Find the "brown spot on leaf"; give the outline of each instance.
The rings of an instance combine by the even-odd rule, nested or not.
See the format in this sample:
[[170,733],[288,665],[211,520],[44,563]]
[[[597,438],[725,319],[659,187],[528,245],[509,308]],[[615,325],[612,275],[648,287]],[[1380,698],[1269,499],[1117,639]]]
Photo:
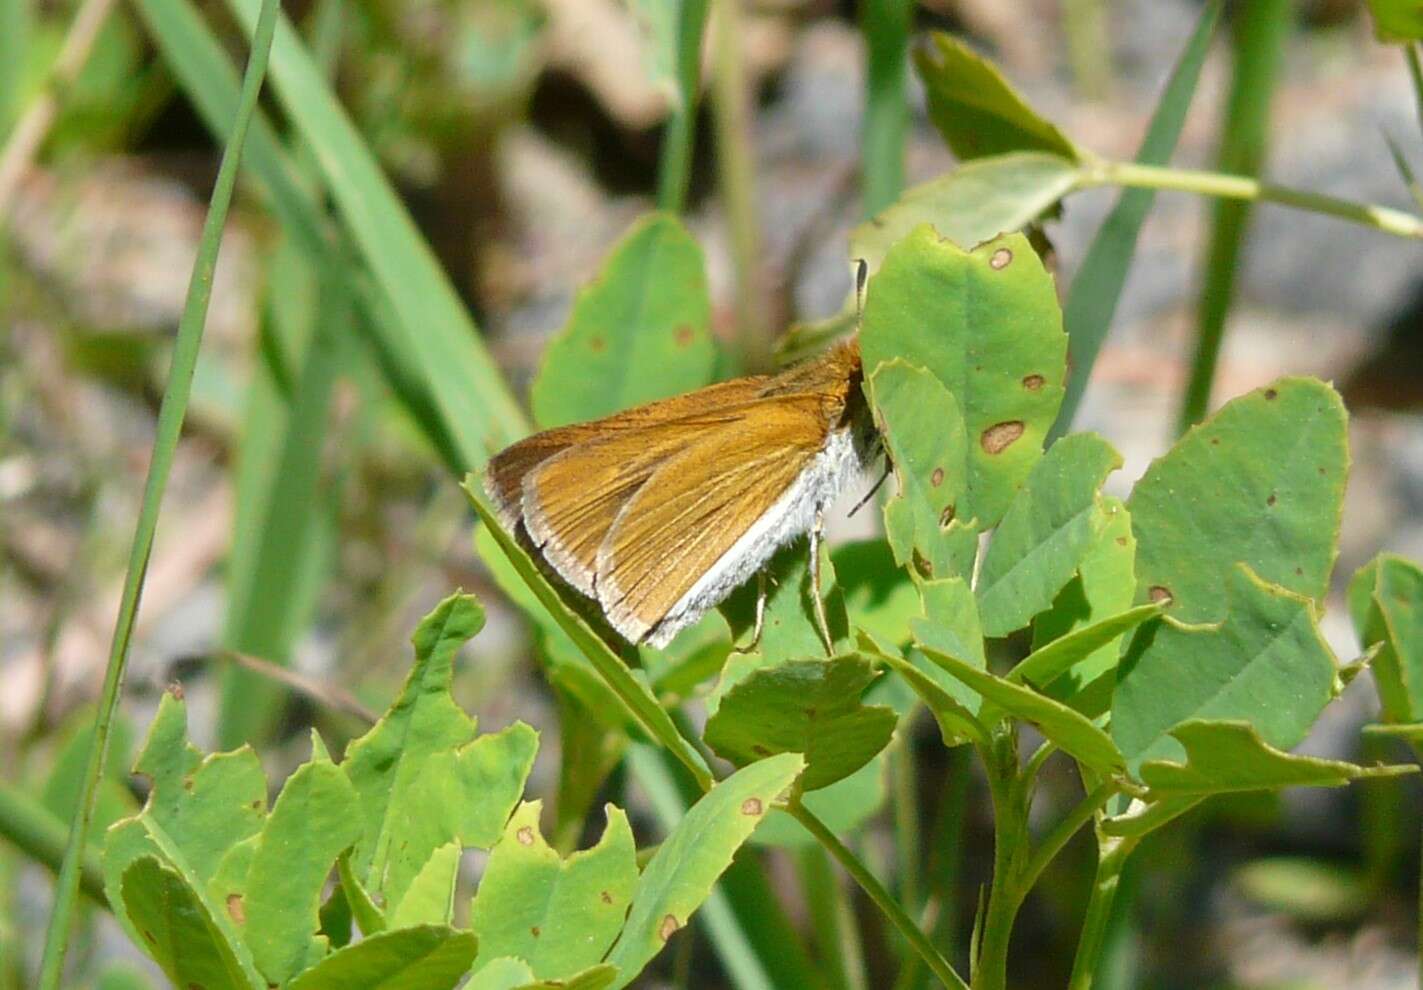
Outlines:
[[995,270],[1001,270],[1007,267],[1011,262],[1013,258],[1012,252],[1006,248],[998,248],[990,258],[989,265]]
[[245,908],[242,895],[237,893],[232,893],[227,896],[226,901],[226,909],[229,915],[234,922],[240,925],[245,923],[246,919],[245,912]]
[[263,806],[263,799],[258,799],[252,800],[250,807],[256,810],[260,810]]
[[1298,576],[1302,576],[1303,572],[1301,567],[1295,567],[1295,574]]
[[913,553],[913,564],[917,572],[922,576],[926,578],[933,578],[933,566],[932,562],[922,556],[916,547]]
[[182,784],[184,790],[190,792],[194,790],[194,780],[190,777],[185,777]]
[[1268,388],[1264,393],[1265,400],[1273,400],[1277,398],[1278,394],[1277,390],[1273,388]]
[[1115,541],[1117,545],[1122,546],[1126,546],[1128,541],[1126,537],[1122,536],[1123,537],[1117,537]]
[[981,436],[981,445],[986,452],[993,455],[1000,453],[1023,435],[1025,429],[1023,421],[1012,420],[995,424],[984,431]]
[[770,750],[761,744],[755,744],[751,747],[755,753],[760,756],[770,756]]
[[534,837],[532,828],[528,826],[524,826],[519,829],[516,834],[516,838],[521,845],[530,846],[534,843]]
[[596,336],[591,338],[588,343],[589,349],[595,353],[600,353],[606,349],[606,342],[602,337]]
[[942,529],[947,529],[955,518],[956,514],[956,504],[949,504],[943,511],[939,519],[939,524]]
[[530,930],[532,936],[536,938],[540,937],[541,931],[538,926],[532,926]]
[[169,694],[176,700],[183,701],[185,696],[181,683],[174,681],[169,684],[167,689]]
[[694,338],[694,329],[689,325],[683,324],[678,327],[675,333],[674,339],[677,347],[685,347],[691,344]]
[[1029,374],[1022,379],[1022,383],[1023,387],[1030,391],[1039,391],[1045,383],[1045,377],[1039,374]]
[[152,943],[156,944],[157,941],[155,936],[150,930],[145,929],[141,932],[147,940]]
[[612,904],[613,900],[609,892],[605,890],[600,893],[601,899],[604,904]]
[[674,915],[669,914],[664,917],[659,927],[658,934],[665,943],[678,930],[680,926]]
[[1219,446],[1220,441],[1218,437],[1213,437],[1209,440],[1212,446]]
[[942,467],[936,467],[932,473],[930,478],[930,482],[933,487],[937,487],[942,484],[945,474],[945,473]]
[[741,811],[744,815],[753,816],[758,816],[762,814],[764,809],[763,802],[758,798],[753,797],[745,799],[741,806]]
[[1161,585],[1154,585],[1149,590],[1149,597],[1153,602],[1164,605],[1168,605],[1172,602],[1174,597],[1169,588]]
[[1267,498],[1266,502],[1267,506],[1273,506],[1276,504],[1277,498],[1275,493],[1271,493]]

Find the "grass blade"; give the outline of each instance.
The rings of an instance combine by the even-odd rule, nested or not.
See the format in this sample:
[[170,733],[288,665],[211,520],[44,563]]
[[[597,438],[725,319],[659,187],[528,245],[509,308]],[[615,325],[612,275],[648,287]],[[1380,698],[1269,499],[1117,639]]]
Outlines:
[[[1068,333],[1070,371],[1065,396],[1049,442],[1067,433],[1082,399],[1093,366],[1108,333],[1134,254],[1138,235],[1155,197],[1153,190],[1125,189],[1099,230],[1073,280],[1064,309],[1064,326]],[[1135,160],[1144,165],[1164,165],[1170,158],[1179,139],[1221,11],[1221,2],[1215,0],[1205,8],[1163,91]]]
[[708,0],[676,0],[674,17],[675,35],[672,57],[679,100],[667,121],[663,135],[659,167],[657,204],[659,209],[678,214],[684,209],[688,189],[695,135],[699,97],[702,40],[707,18]]
[[56,888],[41,967],[39,990],[58,990],[76,906],[76,897],[98,781],[101,777],[128,656],[128,652],[163,495],[175,455],[202,337],[222,233],[235,186],[241,151],[265,74],[279,7],[277,0],[263,0],[232,131],[224,150],[204,226],[173,353],[169,376],[159,413],[153,449],[128,566],[79,804],[70,832]]
[[908,104],[906,99],[907,49],[913,6],[908,0],[863,0],[861,7],[861,26],[867,49],[866,105],[862,140],[863,212],[866,217],[873,216],[893,203],[902,191],[904,180],[905,133],[908,119]]
[[[398,315],[404,345],[429,388],[465,468],[481,465],[488,455],[527,432],[528,422],[434,255],[290,23],[283,17],[278,24],[271,58],[275,92],[302,139],[309,144],[332,197],[362,257]],[[228,6],[246,32],[252,32],[260,0],[228,0]]]
[[[1293,20],[1293,5],[1285,0],[1263,0],[1236,7],[1234,30],[1235,67],[1218,158],[1219,171],[1242,176],[1256,176],[1264,159],[1271,102],[1283,56],[1284,42]],[[1206,416],[1226,322],[1232,300],[1243,241],[1252,208],[1249,202],[1221,200],[1214,204],[1214,217],[1199,306],[1196,350],[1177,425],[1181,432]]]

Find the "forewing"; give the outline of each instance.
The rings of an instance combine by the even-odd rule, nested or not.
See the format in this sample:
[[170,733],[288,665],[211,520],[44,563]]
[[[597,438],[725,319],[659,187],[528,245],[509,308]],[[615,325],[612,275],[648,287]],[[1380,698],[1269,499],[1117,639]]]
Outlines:
[[761,400],[746,406],[738,418],[720,424],[659,465],[622,506],[597,555],[596,593],[606,615],[617,630],[634,643],[641,640],[782,496],[821,450],[827,430],[819,397],[802,393]]

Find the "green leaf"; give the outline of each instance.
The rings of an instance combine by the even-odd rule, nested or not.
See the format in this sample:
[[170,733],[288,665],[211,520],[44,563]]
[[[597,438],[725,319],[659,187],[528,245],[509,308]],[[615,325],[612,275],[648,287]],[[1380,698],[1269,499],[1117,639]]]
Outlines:
[[145,949],[176,987],[202,987],[206,990],[260,990],[262,984],[249,980],[224,932],[216,925],[198,894],[186,884],[179,873],[152,856],[142,856],[124,870],[120,885],[123,907],[142,937],[138,944]]
[[416,658],[399,696],[378,723],[348,747],[342,767],[358,795],[363,832],[351,859],[357,875],[372,891],[383,891],[391,852],[396,810],[406,806],[407,795],[430,756],[462,745],[475,738],[476,724],[455,702],[450,693],[454,655],[484,624],[484,611],[474,597],[457,593],[445,599],[421,622],[412,639]]
[[435,849],[412,879],[391,914],[389,925],[390,929],[402,929],[424,924],[447,925],[451,923],[454,897],[462,849],[459,843],[452,841]]
[[1033,111],[993,64],[972,51],[966,45],[944,32],[932,32],[915,53],[915,63],[926,89],[929,116],[957,157],[966,160],[1012,151],[1046,151],[1075,161],[1083,156],[1080,150],[1052,124]]
[[931,648],[924,648],[925,655],[1004,711],[1033,725],[1050,741],[1082,763],[1103,775],[1120,771],[1124,766],[1123,755],[1107,734],[1082,715],[1059,702],[1041,695],[1026,687],[995,676],[954,657]]
[[524,960],[513,957],[499,957],[484,963],[465,986],[465,990],[604,990],[616,981],[617,969],[608,965],[596,965],[566,979],[548,980],[537,980],[530,967]]
[[485,525],[489,527],[503,551],[530,589],[592,664],[600,676],[651,738],[656,739],[686,766],[702,787],[710,786],[712,776],[700,754],[678,730],[668,714],[660,705],[645,680],[637,678],[620,657],[614,654],[578,614],[569,609],[524,550],[500,526],[496,517],[486,502],[479,479],[469,476],[462,485]]
[[716,785],[695,804],[662,843],[641,875],[623,932],[605,960],[618,969],[617,988],[629,985],[676,931],[685,926],[743,842],[749,837],[771,806],[789,788],[806,765],[800,755],[787,753],[767,758],[742,769]]
[[523,722],[517,722],[498,733],[478,737],[459,748],[433,754],[424,763],[397,806],[392,809],[393,834],[399,836],[400,846],[391,852],[383,889],[388,904],[397,912],[406,910],[405,899],[420,895],[410,889],[438,849],[452,842],[462,847],[489,849],[498,841],[507,820],[522,794],[538,748],[538,734]]
[[831,552],[839,588],[843,595],[852,628],[871,633],[876,639],[901,645],[909,641],[909,621],[920,614],[920,599],[916,588],[896,563],[891,549],[885,539],[871,539],[838,545]]
[[1161,605],[1154,603],[1140,606],[1107,618],[1100,622],[1077,629],[1033,652],[1010,671],[1008,679],[1017,683],[1030,683],[1041,688],[1049,684],[1075,666],[1089,659],[1095,652],[1120,641],[1122,635],[1161,613]]
[[964,163],[947,174],[906,190],[896,202],[854,229],[849,237],[851,258],[864,260],[872,273],[877,271],[893,246],[924,223],[930,224],[940,235],[963,247],[973,247],[1007,232],[1019,231],[1052,208],[1075,187],[1082,173],[1078,165],[1063,157],[1038,152],[1017,152]]
[[1423,571],[1413,562],[1391,554],[1381,554],[1357,573],[1349,589],[1350,605],[1361,642],[1367,647],[1381,644],[1371,664],[1386,720],[1405,724],[1423,722]]
[[565,860],[545,842],[539,828],[541,801],[522,804],[510,819],[502,838],[493,850],[470,910],[470,926],[479,938],[483,953],[492,956],[515,956],[527,962],[537,979],[567,978],[600,961],[620,931],[638,880],[635,844],[625,813],[611,805],[606,805],[607,825],[598,844]]
[[958,507],[964,496],[970,469],[967,432],[956,399],[933,374],[894,358],[879,364],[869,379],[869,391],[877,427],[884,441],[898,488],[883,506],[886,535],[896,563],[903,567],[913,565],[922,576],[939,578],[971,574],[978,541],[973,520],[958,518]]
[[[1130,609],[1136,593],[1135,561],[1136,541],[1131,529],[1131,519],[1122,502],[1115,497],[1104,496],[1097,501],[1097,510],[1103,517],[1097,527],[1099,534],[1095,543],[1084,556],[1076,579],[1068,583],[1058,595],[1051,608],[1034,618],[1033,643],[1036,651],[1058,640],[1121,615]],[[1081,660],[1057,683],[1034,680],[1035,684],[1061,701],[1071,697],[1105,673],[1116,667],[1123,643],[1113,639]]]
[[[279,20],[272,49],[270,74],[277,95],[294,127],[312,151],[333,200],[365,262],[398,316],[399,327],[387,327],[424,381],[465,467],[473,467],[524,432],[524,416],[447,277],[369,149],[335,96],[320,67],[312,59],[285,17]],[[253,31],[259,0],[228,0],[227,6],[246,33]]]
[[[923,615],[910,621],[915,644],[930,647],[969,662],[980,669],[986,669],[983,635],[976,598],[963,578],[953,578],[918,582]],[[949,675],[938,665],[927,658],[916,648],[909,653],[915,667],[970,713],[977,714],[981,705],[981,698],[958,679]]]
[[[862,636],[861,648],[901,675],[930,710],[938,723],[945,747],[953,747],[966,742],[987,745],[989,741],[988,732],[976,717],[976,712],[968,707],[934,678],[914,664],[892,653],[877,649],[871,639]],[[941,676],[966,691],[960,683],[926,658],[925,665],[940,672]],[[973,692],[973,698],[978,698],[977,692]]]
[[1049,608],[1059,591],[1070,581],[1099,534],[1098,493],[1108,474],[1122,466],[1120,455],[1096,434],[1082,433],[1059,440],[1034,467],[996,529],[983,560],[976,587],[984,633],[989,636],[1003,636],[1027,625],[1034,615]]
[[1286,378],[1231,401],[1208,420],[1194,428],[1149,467],[1127,501],[1138,542],[1136,571],[1140,596],[1154,600],[1170,599],[1169,614],[1182,622],[1215,622],[1225,616],[1230,577],[1237,562],[1244,562],[1262,579],[1318,601],[1323,599],[1335,557],[1348,460],[1345,410],[1336,392],[1316,379]]
[[1423,8],[1414,0],[1368,0],[1368,6],[1374,21],[1376,35],[1382,43],[1404,43],[1423,40]]
[[894,710],[885,706],[863,706],[860,698],[875,676],[871,662],[853,653],[827,660],[792,661],[756,670],[725,693],[717,710],[708,721],[704,735],[708,744],[721,756],[741,766],[772,754],[792,752],[804,754],[806,765],[798,783],[801,791],[812,791],[835,782],[857,771],[888,744],[898,720]]
[[[821,789],[802,795],[800,802],[840,836],[854,832],[883,806],[887,795],[885,754],[881,752],[860,768],[846,777]],[[749,840],[754,844],[789,849],[799,849],[817,846],[818,842],[801,824],[785,811],[773,808]]]
[[1172,728],[1189,719],[1244,720],[1253,725],[1268,745],[1286,749],[1298,744],[1335,692],[1336,660],[1319,633],[1310,600],[1265,582],[1239,566],[1228,575],[1229,615],[1217,625],[1187,626],[1167,616],[1139,627],[1120,662],[1111,715],[1111,733],[1134,770],[1145,760],[1179,757],[1182,749],[1170,735]]
[[247,878],[245,939],[261,972],[273,983],[283,983],[322,959],[328,949],[325,937],[319,935],[319,906],[325,882],[338,855],[361,837],[361,812],[356,793],[345,774],[326,757],[315,752],[311,761],[298,768],[287,780],[255,846]]
[[[1155,200],[1154,189],[1123,189],[1112,211],[1102,223],[1076,270],[1067,294],[1063,317],[1069,341],[1069,375],[1064,400],[1052,436],[1068,432],[1087,386],[1093,366],[1108,333],[1135,253],[1139,232]],[[1221,11],[1220,0],[1211,0],[1202,11],[1193,34],[1181,54],[1159,100],[1134,161],[1148,165],[1166,165],[1178,142]]]
[[285,990],[452,990],[468,972],[476,954],[477,940],[473,933],[442,926],[418,926],[375,934],[335,952],[288,984]]
[[613,250],[597,279],[578,294],[568,325],[550,341],[529,395],[535,418],[542,428],[599,418],[632,406],[693,390],[713,380],[717,353],[710,332],[710,304],[701,249],[675,216],[654,213],[637,222]]
[[1288,754],[1268,745],[1249,722],[1193,719],[1175,726],[1170,732],[1185,751],[1185,761],[1148,760],[1141,765],[1139,775],[1151,790],[1151,797],[1206,796],[1214,794],[1258,790],[1274,790],[1293,786],[1335,787],[1363,777],[1395,776],[1418,771],[1414,765],[1363,767],[1347,762]]
[[882,362],[897,358],[933,373],[958,402],[965,423],[968,460],[956,516],[986,529],[997,523],[1041,454],[1042,441],[1055,416],[1062,392],[1066,342],[1052,280],[1023,236],[1015,234],[996,238],[968,252],[937,236],[929,226],[921,226],[894,247],[869,285],[861,335],[864,368],[872,375]]

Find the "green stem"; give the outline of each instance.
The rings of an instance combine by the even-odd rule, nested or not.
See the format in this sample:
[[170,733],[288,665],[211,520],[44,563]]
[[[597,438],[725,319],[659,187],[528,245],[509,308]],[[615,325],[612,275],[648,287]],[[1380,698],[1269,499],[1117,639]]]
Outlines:
[[668,119],[662,141],[659,169],[657,202],[660,209],[675,213],[683,212],[687,195],[696,125],[700,80],[701,48],[707,14],[708,0],[682,0],[677,5],[677,31],[675,61],[676,82],[679,100]]
[[1018,769],[1016,732],[997,731],[991,745],[983,750],[994,815],[994,863],[987,905],[972,975],[973,990],[1005,990],[1007,959],[1014,921],[1025,894],[1018,881],[1027,842],[1027,782]]
[[1400,237],[1423,239],[1423,218],[1401,210],[1343,200],[1323,194],[1270,184],[1251,177],[1214,172],[1179,169],[1128,162],[1105,161],[1090,165],[1078,183],[1079,188],[1107,185],[1187,192],[1219,198],[1273,203],[1342,219]]
[[1139,839],[1107,836],[1098,834],[1099,857],[1087,910],[1067,990],[1091,990],[1093,979],[1102,955],[1110,925],[1113,905],[1121,878],[1122,870]]
[[241,151],[265,73],[279,7],[277,0],[263,0],[231,136],[224,149],[204,226],[173,353],[167,386],[160,406],[153,449],[129,561],[81,793],[56,886],[39,979],[40,990],[58,990],[72,924],[84,853],[87,847],[98,782],[102,776],[113,720],[119,701],[131,639],[164,492],[170,474],[190,392],[203,332],[222,231],[234,191]]
[[[8,786],[0,785],[0,835],[29,857],[56,872],[60,869],[64,854],[67,834],[64,823],[46,808],[23,793]],[[79,890],[101,907],[108,906],[97,848],[90,847],[84,857],[81,867]]]
[[857,857],[839,841],[832,831],[797,800],[786,809],[806,828],[852,877],[885,917],[908,942],[940,982],[953,990],[969,990],[968,986],[904,910]]
[[760,250],[760,220],[754,181],[754,163],[748,89],[742,50],[741,0],[720,0],[715,9],[713,116],[715,131],[720,195],[730,234],[736,316],[736,334],[742,371],[763,372],[772,366],[770,341],[760,320],[765,298],[758,279]]
[[1045,868],[1080,829],[1091,821],[1093,817],[1117,791],[1116,783],[1109,781],[1101,784],[1085,796],[1044,838],[1032,855],[1021,873],[1020,886],[1025,893],[1034,886]]
[[1112,82],[1112,67],[1109,55],[1111,50],[1103,0],[1063,0],[1062,7],[1063,29],[1074,81],[1081,96],[1089,100],[1104,100],[1109,94]]
[[861,0],[860,20],[867,51],[866,105],[862,139],[863,211],[866,217],[875,215],[895,201],[903,189],[905,136],[908,117],[908,105],[905,92],[907,76],[907,52],[913,5],[909,0]]
[[824,967],[828,971],[832,986],[840,990],[862,990],[866,985],[863,952],[853,925],[846,925],[847,917],[853,918],[844,891],[824,849],[816,845],[802,849],[799,858],[804,894]]
[[920,816],[915,786],[918,779],[917,767],[910,737],[910,721],[906,719],[888,753],[893,791],[895,836],[897,851],[898,892],[900,900],[910,912],[918,911],[923,904],[919,881],[921,837]]

